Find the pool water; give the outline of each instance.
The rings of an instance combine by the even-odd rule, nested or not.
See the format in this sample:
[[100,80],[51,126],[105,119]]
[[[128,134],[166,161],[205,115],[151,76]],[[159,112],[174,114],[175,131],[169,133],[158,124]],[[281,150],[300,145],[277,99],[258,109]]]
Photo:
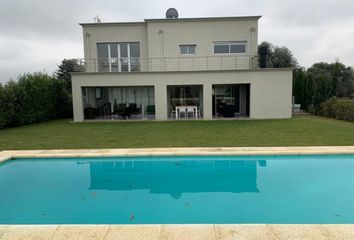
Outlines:
[[0,164],[0,224],[162,224],[183,223],[187,224],[202,223],[304,223],[354,223],[354,155],[317,155],[315,156],[280,156],[180,157],[97,158],[79,158],[15,159]]

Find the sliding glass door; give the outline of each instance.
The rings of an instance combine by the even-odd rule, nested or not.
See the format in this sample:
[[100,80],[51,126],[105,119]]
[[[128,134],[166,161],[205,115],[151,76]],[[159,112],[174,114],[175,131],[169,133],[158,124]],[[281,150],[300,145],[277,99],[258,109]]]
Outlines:
[[250,99],[249,101],[250,93],[250,84],[232,84],[228,85],[213,85],[213,93],[212,98],[213,104],[212,109],[214,117],[245,117],[249,116],[249,109]]
[[203,101],[202,103],[203,95],[203,87],[201,86],[196,85],[194,86],[168,86],[167,88],[168,106],[168,112],[170,117],[172,114],[176,109],[176,107],[183,106],[192,106],[197,107],[197,110],[202,117],[203,113]]
[[123,72],[140,71],[140,43],[97,43],[98,69],[99,72]]

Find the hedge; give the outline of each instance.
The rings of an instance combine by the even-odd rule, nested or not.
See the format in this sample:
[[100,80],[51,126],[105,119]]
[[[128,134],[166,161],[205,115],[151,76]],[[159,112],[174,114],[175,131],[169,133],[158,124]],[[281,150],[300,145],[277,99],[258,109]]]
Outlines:
[[35,123],[57,118],[70,117],[72,113],[71,98],[70,94],[65,89],[65,83],[61,80],[52,77],[47,74],[38,72],[40,73],[26,74],[19,77],[18,81],[10,81],[4,86],[0,85],[0,128],[12,127]]
[[345,98],[332,97],[325,102],[321,104],[320,109],[320,115],[324,116],[325,117],[335,118],[341,120],[345,120],[349,121],[354,122],[354,101],[353,99]]

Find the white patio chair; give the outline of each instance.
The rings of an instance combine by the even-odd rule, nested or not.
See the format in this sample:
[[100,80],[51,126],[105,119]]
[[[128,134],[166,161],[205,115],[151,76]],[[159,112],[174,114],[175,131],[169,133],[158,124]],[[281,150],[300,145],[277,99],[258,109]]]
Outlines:
[[192,118],[195,118],[195,114],[196,114],[194,110],[194,107],[187,107],[186,110],[186,117],[189,118],[189,116],[192,116]]

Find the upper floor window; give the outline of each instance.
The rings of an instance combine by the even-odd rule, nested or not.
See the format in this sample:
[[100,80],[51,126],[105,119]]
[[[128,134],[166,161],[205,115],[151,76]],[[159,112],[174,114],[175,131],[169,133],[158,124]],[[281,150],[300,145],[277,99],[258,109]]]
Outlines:
[[97,46],[98,68],[98,71],[107,72],[123,72],[140,71],[140,44],[131,42],[132,43],[98,43]]
[[245,54],[246,52],[246,48],[247,42],[245,41],[225,41],[221,42],[214,42],[214,54]]
[[195,53],[196,46],[195,44],[193,45],[180,45],[180,54],[183,55],[194,55]]

